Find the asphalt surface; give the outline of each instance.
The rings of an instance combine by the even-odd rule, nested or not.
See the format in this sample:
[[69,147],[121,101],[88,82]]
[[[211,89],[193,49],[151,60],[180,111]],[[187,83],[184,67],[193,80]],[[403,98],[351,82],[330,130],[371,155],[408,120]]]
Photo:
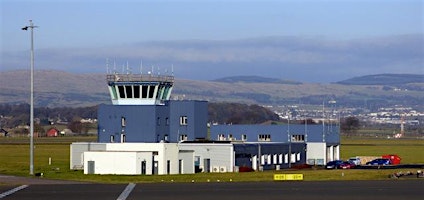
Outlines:
[[40,199],[47,200],[68,200],[75,199],[79,200],[88,199],[93,200],[122,199],[133,200],[138,199],[176,200],[185,199],[224,200],[229,199],[252,200],[265,199],[269,200],[278,199],[323,199],[327,200],[338,199],[348,200],[359,199],[381,200],[402,199],[414,200],[415,199],[423,199],[424,195],[424,179],[409,179],[406,180],[364,181],[333,181],[311,182],[261,182],[237,183],[233,182],[195,183],[170,183],[148,184],[44,184],[24,185],[24,188],[10,194],[6,192],[23,185],[0,185],[0,199],[2,199],[2,195],[7,194],[3,199],[36,200]]

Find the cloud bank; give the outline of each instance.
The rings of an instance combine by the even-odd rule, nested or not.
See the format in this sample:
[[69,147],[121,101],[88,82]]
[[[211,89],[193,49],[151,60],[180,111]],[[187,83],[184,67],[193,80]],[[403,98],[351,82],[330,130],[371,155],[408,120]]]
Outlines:
[[[121,45],[100,47],[64,49],[36,49],[36,69],[51,69],[82,73],[106,73],[106,59],[109,59],[109,66],[117,71],[126,70],[127,61],[132,72],[140,72],[141,59],[143,63],[143,72],[153,68],[154,71],[164,73],[165,69],[169,72],[173,65],[174,73],[178,78],[202,80],[209,80],[227,76],[252,75],[308,82],[332,82],[363,75],[386,73],[401,73],[424,74],[424,37],[420,34],[412,34],[350,40],[335,40],[317,37],[267,37],[236,40],[215,41],[211,40],[157,41]],[[1,70],[27,69],[29,65],[29,52],[10,52],[2,49]]]

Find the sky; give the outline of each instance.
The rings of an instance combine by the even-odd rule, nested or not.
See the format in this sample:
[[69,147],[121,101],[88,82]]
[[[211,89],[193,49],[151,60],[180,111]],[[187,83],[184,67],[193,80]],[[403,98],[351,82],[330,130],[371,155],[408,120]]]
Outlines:
[[30,32],[21,30],[32,19],[37,28],[34,29],[35,63],[36,69],[60,70],[77,73],[105,73],[112,70],[129,73],[152,71],[156,73],[168,73],[172,70],[178,79],[211,80],[228,76],[251,75],[308,82],[334,82],[358,76],[385,73],[401,73],[424,74],[424,1],[418,0],[244,0],[112,0],[0,0],[0,26],[1,30],[0,45],[0,71],[29,69]]

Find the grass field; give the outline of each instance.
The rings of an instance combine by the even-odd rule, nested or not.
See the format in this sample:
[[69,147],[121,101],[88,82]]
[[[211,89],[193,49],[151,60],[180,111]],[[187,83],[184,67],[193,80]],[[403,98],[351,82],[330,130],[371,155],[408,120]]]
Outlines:
[[[149,176],[137,175],[133,176],[99,175],[84,175],[82,171],[74,171],[69,169],[69,157],[70,159],[69,145],[71,142],[84,141],[96,141],[95,137],[60,137],[56,138],[35,138],[34,161],[34,172],[43,172],[44,178],[55,179],[75,180],[92,182],[113,183],[144,182],[205,182],[209,181],[214,182],[218,181],[222,182],[237,181],[271,181],[274,173],[300,173],[304,174],[304,180],[308,181],[321,180],[376,180],[387,179],[388,175],[396,172],[409,170],[407,169],[373,170],[334,170],[310,169],[297,170],[291,169],[277,171],[273,171],[242,173],[204,173],[184,175],[163,175]],[[379,156],[385,154],[398,154],[402,159],[402,163],[424,163],[424,140],[409,139],[399,140],[375,139],[362,139],[342,138],[341,157],[346,159],[352,156],[361,155],[374,155]],[[0,138],[0,174],[16,175],[21,176],[29,176],[29,149],[28,138]],[[49,158],[52,160],[49,165]],[[414,171],[418,169],[408,169]]]

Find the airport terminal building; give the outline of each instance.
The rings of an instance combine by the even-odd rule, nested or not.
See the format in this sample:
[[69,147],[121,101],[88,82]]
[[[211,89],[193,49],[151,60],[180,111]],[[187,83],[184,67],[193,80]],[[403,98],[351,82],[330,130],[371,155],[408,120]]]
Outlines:
[[288,168],[296,165],[311,164],[323,165],[329,161],[339,159],[339,153],[340,141],[339,126],[334,124],[318,124],[256,125],[210,125],[210,137],[208,137],[208,124],[207,102],[191,100],[170,100],[174,80],[173,76],[160,75],[124,74],[107,74],[107,83],[113,105],[100,105],[98,111],[98,143],[72,143],[70,150],[70,169],[83,169],[85,174],[147,174],[182,174],[200,172],[235,172],[247,169],[256,170],[264,170]]

